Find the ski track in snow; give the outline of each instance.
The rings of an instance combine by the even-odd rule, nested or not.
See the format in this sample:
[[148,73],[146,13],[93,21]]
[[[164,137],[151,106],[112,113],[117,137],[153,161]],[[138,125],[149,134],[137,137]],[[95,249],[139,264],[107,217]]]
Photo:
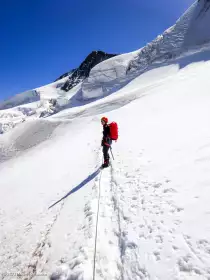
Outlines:
[[[2,279],[11,279],[11,276],[6,274],[6,267],[10,267],[9,273],[17,274],[28,276],[27,279],[31,279],[37,272],[38,262],[42,262],[44,264],[48,261],[44,259],[44,255],[43,253],[50,244],[48,240],[48,236],[50,231],[57,219],[63,206],[63,203],[53,214],[50,222],[48,213],[42,213],[38,216],[31,222],[27,224],[23,225],[23,228],[16,228],[15,232],[10,233],[10,235],[4,237],[1,243],[1,248],[4,249],[4,253],[1,256],[1,267],[4,273],[2,275]],[[43,230],[40,234],[39,242],[36,244],[35,248],[31,248],[31,254],[29,251],[28,254],[32,256],[30,258],[30,262],[27,266],[27,261],[25,261],[25,256],[26,252],[24,246],[25,246],[24,242],[32,232],[34,229],[36,232],[36,228],[38,221],[42,221],[45,225]],[[8,250],[8,241],[12,238],[14,245],[12,251]],[[19,268],[24,266],[24,269]],[[18,271],[17,271],[16,267],[18,267]]]
[[[101,192],[99,212],[95,279],[137,280],[142,279],[162,279],[210,279],[210,266],[207,266],[210,253],[210,244],[208,240],[194,240],[189,236],[182,233],[179,228],[181,221],[180,217],[184,209],[174,203],[173,196],[177,196],[177,190],[171,187],[171,180],[166,177],[161,182],[150,181],[141,171],[141,164],[133,164],[133,156],[131,152],[126,156],[126,164],[117,158],[110,168],[104,170],[94,179],[92,191],[92,199],[85,203],[84,212],[85,224],[78,224],[78,231],[82,229],[86,240],[84,244],[75,242],[75,255],[71,260],[61,259],[59,267],[51,274],[51,280],[70,279],[92,279],[93,273],[93,263],[95,234],[97,211],[97,203],[99,196],[99,188]],[[46,279],[48,276],[37,276],[47,274],[47,265],[51,250],[50,234],[65,206],[65,199],[59,205],[55,207],[51,221],[46,224],[38,242],[31,252],[30,262],[21,270],[20,275],[28,275],[23,279]],[[23,236],[27,239],[27,232],[33,230],[33,226],[28,224]],[[161,265],[163,275],[158,275],[155,269]],[[141,161],[143,153],[143,149],[137,157]],[[4,280],[12,278],[4,276]],[[99,150],[96,157],[99,158]],[[17,247],[17,253],[21,253]],[[202,146],[201,150],[207,148]],[[166,269],[171,266],[171,270]]]
[[[8,266],[8,263],[11,259],[11,265],[13,269],[9,271],[9,273],[4,272],[2,275],[2,279],[6,280],[7,279],[11,279],[11,275],[19,275],[25,279],[30,280],[36,278],[36,277],[45,279],[47,277],[47,273],[43,273],[43,267],[47,264],[49,255],[48,256],[48,251],[51,246],[51,242],[49,236],[53,227],[58,219],[65,204],[65,200],[63,200],[60,205],[59,205],[52,211],[51,215],[51,222],[49,219],[49,213],[44,213],[46,214],[41,213],[39,217],[26,225],[25,226],[25,230],[17,235],[18,232],[16,230],[16,235],[12,237],[20,239],[20,234],[24,237],[21,243],[18,239],[12,255],[11,252],[7,251],[5,246],[6,253],[2,255],[3,262],[1,262],[2,268]],[[36,243],[34,248],[31,248],[31,252],[28,252],[29,257],[30,261],[26,260],[21,263],[21,255],[25,259],[25,252],[23,244],[24,244],[24,239],[27,239],[28,235],[32,233],[37,224],[39,220],[43,220],[43,229],[40,233],[39,241]],[[5,237],[6,245],[7,247],[7,239]],[[4,240],[2,243],[2,247],[4,247]],[[17,267],[19,267],[17,271]],[[11,238],[11,236],[8,237]]]
[[[18,277],[24,277],[25,280],[38,279],[48,279],[49,273],[48,263],[52,250],[51,234],[65,206],[67,199],[64,199],[57,205],[50,210],[50,212],[41,213],[35,217],[27,224],[15,229],[15,232],[10,233],[10,235],[4,237],[1,241],[2,254],[1,255],[0,261],[2,272],[2,280],[9,280],[12,276],[14,280]],[[80,279],[81,275],[85,273],[84,264],[87,259],[87,269],[92,265],[86,253],[90,249],[90,253],[93,257],[93,243],[95,228],[96,205],[98,193],[98,175],[93,182],[93,192],[92,201],[88,200],[85,205],[84,210],[85,221],[85,226],[80,224],[78,226],[78,231],[84,230],[85,239],[89,240],[90,243],[88,248],[86,243],[84,246],[80,245],[77,252],[80,252],[69,263],[67,268],[65,265],[59,268],[55,272],[51,274],[51,279],[59,279],[66,274],[71,279]],[[37,242],[30,246],[30,251],[26,253],[24,241],[28,239],[33,233],[34,230],[39,237]],[[13,251],[9,250],[8,243],[11,238],[13,241]],[[39,229],[39,223],[41,223],[43,230],[38,233]],[[96,158],[99,158],[99,149],[96,152]],[[65,263],[65,259],[61,259],[60,264]],[[96,171],[99,167],[99,161],[96,165]],[[4,226],[4,220],[1,220],[1,226]],[[8,271],[7,267],[10,267],[9,273]],[[0,212],[0,216],[4,214]],[[21,213],[14,213],[20,215]],[[82,269],[80,268],[82,264]]]
[[[51,280],[70,279],[74,280],[81,279],[93,279],[93,270],[94,254],[95,232],[96,228],[97,216],[97,205],[99,197],[99,189],[101,178],[102,173],[100,171],[93,182],[92,187],[91,197],[87,199],[83,209],[84,221],[79,221],[77,228],[78,235],[81,234],[81,238],[75,239],[75,236],[73,236],[74,240],[74,249],[73,256],[68,259],[66,256],[60,258],[59,262],[56,264],[57,268],[51,273],[50,278]],[[99,149],[96,152],[97,163],[96,164],[96,170],[98,170],[100,165],[99,156]],[[69,238],[71,238],[73,234],[69,233]]]
[[95,279],[119,279],[120,274],[119,270],[120,262],[119,264],[120,259],[119,252],[117,244],[118,240],[118,226],[115,214],[114,208],[114,204],[112,200],[111,191],[111,184],[110,169],[104,169],[101,174],[100,187],[101,192],[99,212],[98,229],[97,247],[96,254],[96,270]]
[[41,232],[41,236],[39,242],[38,242],[36,247],[32,254],[31,260],[26,269],[25,269],[19,274],[24,275],[28,275],[27,279],[31,280],[35,276],[39,274],[41,275],[42,269],[44,266],[48,261],[46,251],[51,247],[51,243],[49,239],[49,235],[61,212],[65,202],[65,200],[63,200],[59,206],[57,206],[56,212],[53,217],[52,221],[46,225],[45,229]]

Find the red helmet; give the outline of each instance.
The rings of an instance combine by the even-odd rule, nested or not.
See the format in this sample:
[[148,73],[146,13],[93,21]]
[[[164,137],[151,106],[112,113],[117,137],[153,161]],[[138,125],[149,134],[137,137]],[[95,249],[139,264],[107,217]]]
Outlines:
[[108,118],[106,117],[102,117],[101,119],[101,123],[103,120],[103,122],[108,123]]

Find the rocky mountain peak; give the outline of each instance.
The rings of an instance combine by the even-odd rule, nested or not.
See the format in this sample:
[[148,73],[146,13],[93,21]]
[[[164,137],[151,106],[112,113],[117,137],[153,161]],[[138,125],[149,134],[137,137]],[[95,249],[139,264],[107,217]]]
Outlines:
[[104,52],[100,50],[96,51],[92,51],[85,59],[80,65],[77,69],[72,70],[72,71],[61,76],[59,79],[69,75],[69,78],[65,84],[63,85],[62,90],[68,91],[89,76],[89,74],[92,68],[101,62],[108,59],[113,57],[117,55],[115,54],[109,54]]

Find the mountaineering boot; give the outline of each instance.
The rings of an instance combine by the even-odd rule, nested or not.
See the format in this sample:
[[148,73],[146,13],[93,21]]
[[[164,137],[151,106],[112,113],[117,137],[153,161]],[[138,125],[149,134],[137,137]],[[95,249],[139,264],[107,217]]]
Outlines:
[[109,167],[109,161],[108,160],[106,161],[102,164],[102,168],[106,168]]

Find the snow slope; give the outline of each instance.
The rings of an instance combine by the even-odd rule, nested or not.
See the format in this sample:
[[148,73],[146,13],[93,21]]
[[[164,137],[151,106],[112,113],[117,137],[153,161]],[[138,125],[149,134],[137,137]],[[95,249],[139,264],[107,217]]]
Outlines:
[[18,94],[13,97],[9,98],[9,99],[4,101],[0,103],[0,110],[6,109],[20,105],[27,104],[29,103],[38,101],[40,99],[39,94],[35,91],[37,90],[31,90],[23,93]]
[[[26,279],[90,279],[106,279],[203,280],[210,279],[210,229],[208,221],[210,212],[209,199],[209,188],[210,180],[209,171],[210,149],[209,110],[210,98],[208,90],[210,84],[208,73],[210,71],[209,50],[175,59],[171,64],[156,68],[138,77],[118,92],[105,98],[83,106],[63,111],[51,118],[26,122],[1,137],[1,150],[4,160],[0,165],[0,202],[1,230],[0,265],[3,279],[11,279],[11,275],[24,275]],[[109,169],[99,172],[102,157],[100,143],[101,135],[100,114],[107,114],[109,119],[119,122],[120,134],[119,142],[113,144],[115,159]],[[96,259],[94,271],[94,256],[96,228],[97,225]]]
[[[89,77],[70,90],[66,92],[62,90],[67,81],[71,78],[72,73],[59,80],[54,83],[20,94],[7,101],[0,103],[0,108],[1,112],[0,119],[0,133],[8,131],[23,121],[34,118],[45,117],[55,114],[67,108],[79,106],[90,103],[94,100],[103,98],[120,90],[141,74],[145,72],[163,65],[171,65],[175,59],[198,52],[197,59],[201,56],[199,54],[203,49],[204,44],[208,47],[210,36],[210,29],[208,28],[210,19],[210,2],[207,0],[201,0],[194,3],[175,24],[154,40],[143,48],[137,51],[113,57],[98,64],[91,70]],[[50,99],[57,101],[56,106],[52,106]],[[12,106],[10,111],[4,110]],[[92,62],[92,53],[90,56]],[[82,64],[86,65],[86,61]],[[70,88],[72,87],[70,82]]]
[[[8,132],[10,130],[25,121],[28,121],[39,118],[41,116],[45,117],[49,116],[58,112],[64,108],[77,106],[79,103],[77,96],[79,99],[79,93],[81,88],[81,84],[79,84],[69,91],[67,92],[60,89],[64,84],[68,78],[68,76],[55,82],[42,87],[37,88],[33,90],[18,94],[10,99],[0,103],[0,133]],[[56,100],[56,104],[54,107],[51,103],[51,100]]]
[[[210,102],[209,87],[210,55],[209,32],[206,28],[201,38],[199,28],[209,21],[208,1],[201,0],[191,7],[179,21],[160,38],[162,49],[161,54],[167,54],[167,44],[171,45],[170,39],[179,26],[179,34],[185,34],[180,42],[181,35],[177,39],[180,43],[173,55],[160,57],[154,54],[151,65],[139,54],[145,49],[149,55],[153,54],[149,46],[135,53],[114,58],[97,66],[100,78],[94,77],[65,94],[60,89],[61,81],[38,89],[41,101],[37,101],[1,111],[2,119],[21,118],[21,114],[26,114],[30,108],[36,112],[15,128],[0,136],[0,275],[3,280],[22,278],[28,280],[48,279],[55,280],[120,280],[210,280],[210,226],[208,222],[210,213],[209,197],[210,175],[209,171],[210,151],[209,106]],[[115,158],[110,168],[101,171],[99,168],[102,162],[100,117],[104,115],[119,123],[119,141],[113,144],[113,151]],[[37,118],[37,114],[47,109],[49,98],[64,101],[63,110],[52,116],[44,119]],[[101,73],[109,71],[109,76],[106,80]],[[99,85],[104,88],[101,92]],[[168,40],[163,40],[167,36]]]
[[[117,90],[119,86],[118,84],[113,85],[113,81],[117,80],[119,78],[126,76],[127,69],[129,65],[130,61],[136,57],[139,51],[135,51],[137,52],[126,53],[126,54],[119,55],[103,62],[97,65],[91,70],[90,75],[87,79],[83,82],[82,87],[83,98],[86,99],[94,98],[106,95],[109,93],[108,86],[109,84],[111,87],[112,91]],[[120,87],[122,87],[122,83],[120,83]]]
[[157,63],[170,63],[170,60],[184,53],[190,49],[194,49],[210,41],[210,31],[209,27],[210,15],[210,2],[207,0],[201,0],[195,2],[180,18],[175,25],[166,30],[163,34],[159,35],[156,39],[149,43],[143,48],[132,53],[122,55],[103,62],[91,70],[89,78],[83,83],[82,90],[84,98],[90,98],[98,96],[105,96],[113,92],[122,87],[127,83],[140,74],[145,72],[156,66]]
[[209,0],[201,0],[197,2],[197,4],[196,9],[195,9],[185,37],[184,46],[188,47],[191,46],[200,45],[210,41],[210,32],[208,27],[210,19],[210,13],[209,8],[210,10],[210,4]]

